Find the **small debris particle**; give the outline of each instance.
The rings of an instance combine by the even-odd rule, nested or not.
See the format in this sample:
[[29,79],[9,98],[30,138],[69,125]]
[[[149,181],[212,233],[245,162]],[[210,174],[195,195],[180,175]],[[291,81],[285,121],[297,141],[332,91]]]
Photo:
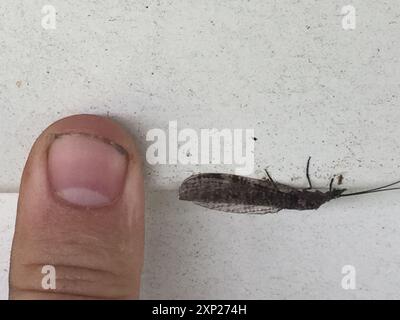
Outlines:
[[22,82],[23,81],[20,80],[16,81],[16,85],[19,89],[21,87],[22,83]]
[[343,181],[344,178],[342,174],[341,173],[338,177],[338,185],[342,185]]

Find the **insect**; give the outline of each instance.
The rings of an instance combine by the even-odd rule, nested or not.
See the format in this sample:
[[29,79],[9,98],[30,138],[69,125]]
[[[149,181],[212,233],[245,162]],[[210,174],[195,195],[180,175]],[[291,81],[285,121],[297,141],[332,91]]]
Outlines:
[[347,196],[351,196],[384,191],[395,190],[400,188],[388,188],[400,182],[399,181],[380,187],[363,191],[345,194],[346,189],[339,189],[333,188],[334,177],[330,180],[329,191],[324,192],[313,189],[309,174],[310,161],[311,157],[307,160],[306,175],[309,186],[308,188],[297,188],[276,182],[272,179],[267,170],[265,170],[268,179],[256,179],[232,174],[212,173],[208,173],[192,175],[183,182],[179,189],[179,199],[193,202],[198,205],[211,209],[222,211],[235,213],[258,214],[274,213],[283,209],[304,210],[318,209],[323,204],[333,199]]

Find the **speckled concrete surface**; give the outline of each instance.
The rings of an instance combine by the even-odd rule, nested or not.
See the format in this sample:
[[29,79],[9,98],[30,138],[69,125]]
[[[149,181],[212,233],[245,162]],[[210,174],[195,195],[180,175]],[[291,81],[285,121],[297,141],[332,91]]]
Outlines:
[[[148,130],[154,128],[167,129],[169,120],[177,120],[179,128],[254,128],[256,137],[254,176],[261,176],[266,165],[278,181],[305,186],[304,168],[307,157],[313,155],[312,178],[316,186],[326,187],[332,173],[343,173],[345,188],[364,188],[392,181],[400,176],[399,146],[400,26],[400,3],[396,0],[378,1],[351,1],[357,13],[356,30],[342,29],[341,9],[347,1],[180,1],[41,1],[3,0],[0,6],[0,135],[2,150],[0,154],[0,192],[17,192],[20,174],[30,147],[37,135],[52,121],[74,113],[108,114],[126,125],[136,137],[144,153],[148,145],[144,138]],[[341,297],[345,298],[398,297],[399,258],[396,254],[399,240],[398,194],[394,193],[331,203],[317,213],[296,214],[292,213],[261,217],[222,215],[177,202],[176,189],[182,180],[193,172],[218,171],[233,172],[234,166],[146,165],[146,179],[149,199],[158,202],[150,205],[147,215],[148,223],[144,297],[272,297]],[[340,289],[340,267],[348,263],[359,267],[358,291]],[[41,7],[50,2],[57,9],[57,29],[47,31],[41,27]],[[1,246],[2,260],[8,255],[7,247]],[[10,224],[1,219],[1,231]]]

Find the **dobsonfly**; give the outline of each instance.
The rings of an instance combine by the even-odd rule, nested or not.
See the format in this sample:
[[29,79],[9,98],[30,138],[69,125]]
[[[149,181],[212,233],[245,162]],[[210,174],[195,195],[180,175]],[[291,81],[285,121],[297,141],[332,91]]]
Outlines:
[[388,188],[394,185],[400,183],[399,181],[380,187],[358,192],[350,193],[345,194],[346,189],[339,189],[333,188],[334,177],[330,180],[329,191],[324,192],[313,189],[309,174],[310,156],[307,161],[306,174],[309,186],[308,188],[296,188],[280,183],[274,181],[266,169],[265,170],[268,179],[256,179],[232,174],[214,173],[206,173],[193,175],[183,181],[179,189],[179,199],[193,202],[198,205],[211,209],[228,212],[236,213],[259,214],[274,213],[283,209],[304,210],[318,209],[322,205],[330,200],[342,197],[358,195],[400,189],[400,188]]

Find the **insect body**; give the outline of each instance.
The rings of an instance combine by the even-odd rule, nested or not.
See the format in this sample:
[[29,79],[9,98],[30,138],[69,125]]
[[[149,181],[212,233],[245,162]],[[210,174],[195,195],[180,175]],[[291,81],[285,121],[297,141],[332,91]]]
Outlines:
[[222,211],[241,213],[271,213],[276,212],[282,209],[291,209],[302,210],[317,209],[324,203],[339,196],[345,191],[336,189],[331,191],[323,192],[316,190],[298,189],[278,183],[273,183],[269,180],[254,179],[236,175],[213,173],[205,173],[191,176],[183,182],[179,190],[179,196],[180,200],[185,200],[192,201],[201,206]]
[[331,180],[329,191],[323,192],[313,189],[311,183],[309,176],[309,168],[310,158],[308,158],[306,174],[309,184],[309,188],[303,189],[296,188],[275,182],[267,172],[269,180],[250,178],[231,174],[211,173],[200,174],[194,175],[186,179],[181,185],[179,191],[179,199],[190,201],[207,208],[226,212],[264,214],[277,212],[283,209],[306,210],[317,209],[323,204],[333,199],[346,196],[389,190],[393,189],[380,190],[393,185],[399,182],[393,183],[389,185],[370,190],[347,194],[343,194],[346,189],[336,189],[332,188],[333,179]]

